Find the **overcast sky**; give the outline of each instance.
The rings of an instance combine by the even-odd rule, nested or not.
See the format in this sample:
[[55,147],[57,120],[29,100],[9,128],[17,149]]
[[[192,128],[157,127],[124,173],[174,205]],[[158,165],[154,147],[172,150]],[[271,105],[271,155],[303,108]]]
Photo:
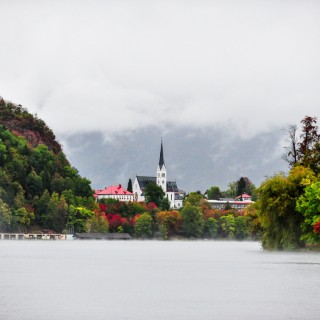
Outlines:
[[170,132],[188,127],[190,131],[211,128],[230,131],[245,140],[291,124],[298,124],[305,115],[319,116],[320,105],[320,1],[295,0],[175,1],[104,1],[92,0],[88,1],[0,0],[0,95],[5,99],[21,104],[44,119],[60,139],[67,141],[68,137],[86,133],[100,132],[108,142],[120,136],[133,134],[142,129],[157,128],[164,136]]

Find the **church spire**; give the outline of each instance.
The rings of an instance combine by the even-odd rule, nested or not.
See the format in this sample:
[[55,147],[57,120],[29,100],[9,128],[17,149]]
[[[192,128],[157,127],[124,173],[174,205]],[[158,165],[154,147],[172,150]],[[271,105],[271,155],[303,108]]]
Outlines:
[[159,165],[160,171],[165,164],[164,161],[163,149],[163,146],[162,139],[161,140],[161,147],[160,152]]
[[166,179],[167,174],[165,165],[164,160],[163,145],[162,138],[161,141],[161,145],[160,152],[159,163],[157,169],[157,185],[162,187],[163,191],[166,192],[167,192],[167,177]]

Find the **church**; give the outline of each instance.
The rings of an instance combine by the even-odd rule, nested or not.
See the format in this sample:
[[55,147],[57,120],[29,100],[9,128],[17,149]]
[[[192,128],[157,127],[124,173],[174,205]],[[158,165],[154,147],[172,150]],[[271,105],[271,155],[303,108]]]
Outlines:
[[184,193],[179,190],[175,181],[167,181],[167,172],[164,159],[163,146],[162,140],[161,142],[160,155],[155,177],[147,176],[136,176],[135,180],[133,184],[133,192],[135,201],[145,201],[144,190],[147,184],[151,182],[161,186],[167,197],[170,203],[170,207],[174,209],[178,209],[182,207],[183,204],[182,199],[182,194]]

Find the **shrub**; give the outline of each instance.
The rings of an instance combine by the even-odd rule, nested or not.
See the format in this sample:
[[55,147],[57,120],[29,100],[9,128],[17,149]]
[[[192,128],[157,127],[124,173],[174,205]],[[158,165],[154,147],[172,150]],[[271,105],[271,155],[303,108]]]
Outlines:
[[235,221],[235,237],[236,239],[241,240],[245,239],[248,235],[248,230],[246,218],[242,216],[239,216],[234,219]]
[[212,217],[210,217],[205,223],[205,231],[210,237],[215,238],[217,237],[218,231],[218,225],[217,220]]
[[135,234],[137,237],[141,237],[143,238],[152,236],[152,217],[147,213],[143,213],[136,219],[135,226],[134,225]]

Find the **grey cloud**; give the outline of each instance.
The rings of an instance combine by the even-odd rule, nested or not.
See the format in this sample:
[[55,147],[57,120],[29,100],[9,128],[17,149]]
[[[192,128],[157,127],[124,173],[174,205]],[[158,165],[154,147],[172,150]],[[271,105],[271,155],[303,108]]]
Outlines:
[[[242,139],[239,135],[229,134],[227,129],[205,129],[175,128],[163,135],[165,160],[169,178],[177,181],[179,186],[187,191],[205,190],[212,185],[217,185],[224,189],[228,183],[236,180],[243,176],[247,176],[258,186],[268,176],[273,175],[276,171],[286,171],[286,164],[281,160],[283,132],[275,127],[272,133],[263,133],[249,139]],[[105,141],[101,133],[77,135],[66,137],[64,141],[65,150],[72,163],[79,169],[81,173],[93,181],[93,187],[99,189],[108,185],[120,183],[126,186],[129,178],[134,179],[135,175],[155,175],[159,157],[161,129],[153,128],[139,130],[126,135],[119,135],[111,141]]]
[[107,135],[155,125],[162,129],[168,126],[219,126],[228,123],[244,138],[269,129],[274,125],[285,125],[298,122],[305,114],[317,115],[320,95],[317,85],[320,81],[319,44],[320,26],[318,18],[320,3],[316,1],[285,1],[277,2],[255,1],[165,1],[160,3],[155,1],[69,1],[33,1],[3,1],[2,6],[2,18],[0,24],[1,47],[0,58],[1,73],[0,82],[3,97],[23,104],[44,118],[55,131],[65,134],[73,134],[80,131],[93,132],[99,130]]
[[72,163],[99,188],[106,183],[117,183],[136,174],[153,174],[158,155],[158,143],[161,135],[165,136],[167,158],[173,177],[181,181],[180,185],[188,190],[205,189],[212,183],[224,186],[242,175],[249,176],[257,185],[267,175],[284,168],[281,158],[283,139],[279,130],[290,124],[297,124],[305,115],[318,116],[320,96],[320,43],[319,1],[249,1],[245,0],[223,1],[101,1],[97,0],[87,1],[3,1],[1,3],[0,38],[0,93],[4,98],[21,104],[45,120],[63,143]]

